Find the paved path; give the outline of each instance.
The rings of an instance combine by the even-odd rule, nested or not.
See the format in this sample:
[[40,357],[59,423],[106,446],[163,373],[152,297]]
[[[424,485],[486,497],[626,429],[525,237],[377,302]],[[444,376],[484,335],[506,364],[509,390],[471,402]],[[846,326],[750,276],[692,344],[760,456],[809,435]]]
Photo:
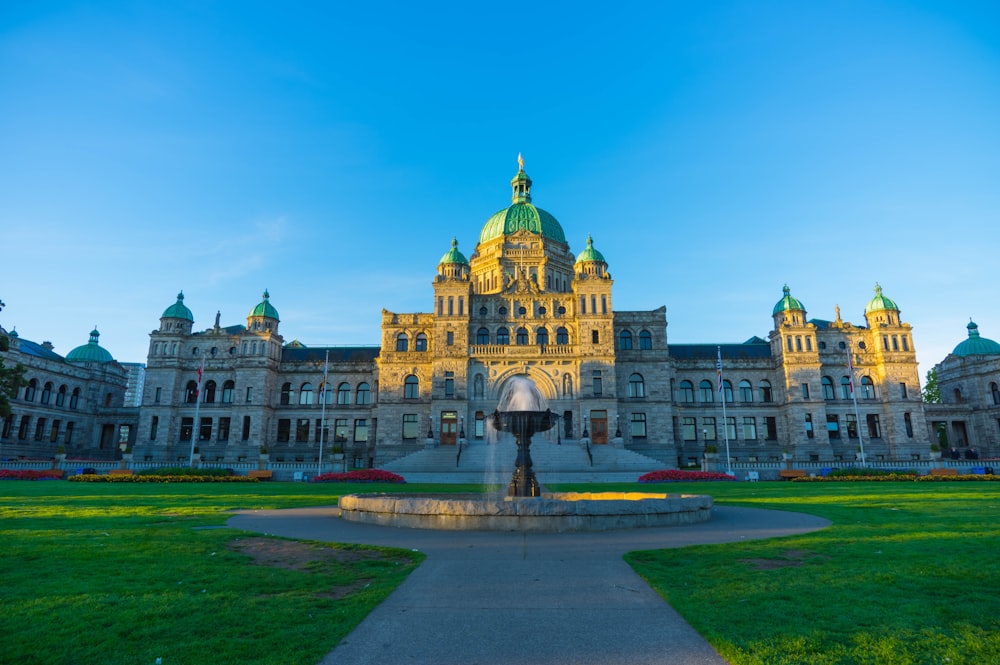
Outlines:
[[825,519],[797,513],[715,506],[710,521],[695,525],[618,531],[559,534],[434,531],[374,526],[339,520],[336,507],[244,512],[229,519],[229,527],[299,539],[379,545],[417,549],[427,554],[427,560],[324,659],[320,665],[494,665],[570,665],[645,664],[723,665],[727,662],[623,562],[622,555],[628,551],[767,538],[809,532],[830,525]]

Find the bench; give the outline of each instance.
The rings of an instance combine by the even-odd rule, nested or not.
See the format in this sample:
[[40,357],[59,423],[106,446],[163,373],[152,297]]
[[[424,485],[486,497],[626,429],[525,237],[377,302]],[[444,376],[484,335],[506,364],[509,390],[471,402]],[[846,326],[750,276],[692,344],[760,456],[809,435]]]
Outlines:
[[954,468],[931,468],[928,475],[937,476],[958,476],[958,471]]
[[273,470],[249,470],[247,476],[249,478],[255,478],[261,480],[271,480],[273,476]]
[[115,476],[119,475],[124,476],[131,476],[135,474],[134,470],[130,469],[112,469],[108,471],[108,475],[112,475]]
[[784,469],[779,471],[779,478],[789,480],[796,478],[800,478],[808,476],[805,470],[797,469]]

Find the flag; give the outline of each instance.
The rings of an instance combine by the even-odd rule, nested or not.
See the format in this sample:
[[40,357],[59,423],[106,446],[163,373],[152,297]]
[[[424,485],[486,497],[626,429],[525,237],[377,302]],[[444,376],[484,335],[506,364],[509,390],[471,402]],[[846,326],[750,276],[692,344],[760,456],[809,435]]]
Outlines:
[[848,356],[849,378],[849,387],[850,395],[853,396],[854,394],[854,377],[853,356],[850,345],[848,347]]
[[320,386],[320,403],[325,405],[325,395],[327,390],[328,376],[329,354],[327,350],[325,359],[323,379]]
[[719,391],[720,395],[723,391],[722,368],[721,347],[717,347],[718,350],[717,365],[718,393]]
[[200,393],[202,386],[204,368],[205,362],[205,358],[204,353],[197,371],[197,383],[195,395],[197,399]]

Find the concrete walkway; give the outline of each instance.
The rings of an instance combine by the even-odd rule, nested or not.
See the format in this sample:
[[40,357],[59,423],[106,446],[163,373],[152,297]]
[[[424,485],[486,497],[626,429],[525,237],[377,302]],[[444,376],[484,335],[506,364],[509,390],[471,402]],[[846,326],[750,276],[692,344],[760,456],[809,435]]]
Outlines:
[[722,665],[727,662],[623,562],[622,555],[629,551],[768,538],[803,533],[827,527],[830,522],[807,514],[716,506],[710,521],[697,525],[605,532],[540,534],[412,530],[351,523],[338,519],[336,507],[270,511],[247,511],[230,518],[228,527],[298,539],[391,546],[419,550],[427,554],[427,560],[324,659],[320,665],[493,665],[566,665],[647,664]]

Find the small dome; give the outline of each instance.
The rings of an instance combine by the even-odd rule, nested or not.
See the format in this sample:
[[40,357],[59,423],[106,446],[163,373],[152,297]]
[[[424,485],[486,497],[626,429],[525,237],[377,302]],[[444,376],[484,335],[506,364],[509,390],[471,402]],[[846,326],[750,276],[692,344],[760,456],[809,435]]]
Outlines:
[[269,294],[267,290],[265,290],[262,296],[263,300],[251,310],[249,317],[259,317],[272,318],[276,320],[280,320],[277,310],[269,303]]
[[438,264],[459,264],[468,265],[468,260],[457,248],[458,246],[457,239],[453,238],[450,250],[444,254]]
[[554,216],[532,204],[530,192],[532,181],[523,168],[523,159],[518,155],[519,171],[511,181],[512,191],[512,205],[496,213],[489,218],[482,228],[479,242],[483,243],[518,231],[522,229],[566,244],[564,230]]
[[868,314],[877,311],[890,310],[899,311],[898,306],[889,298],[883,295],[881,286],[876,283],[875,290],[875,296],[866,304],[865,313]]
[[787,284],[783,287],[783,298],[777,302],[773,310],[772,315],[776,315],[785,311],[805,311],[804,305],[798,300],[790,295],[790,290]]
[[95,362],[99,363],[110,362],[114,360],[111,354],[97,343],[100,334],[96,328],[90,332],[90,339],[87,344],[75,348],[66,355],[66,361],[71,362]]
[[586,248],[580,253],[574,264],[578,264],[586,262],[597,262],[606,263],[604,256],[597,250],[593,246],[593,242],[592,238],[588,233],[586,244]]
[[971,321],[967,326],[968,332],[968,338],[956,346],[953,352],[954,355],[963,357],[977,355],[1000,355],[1000,344],[990,339],[980,337],[977,324]]
[[161,318],[173,318],[182,319],[193,322],[194,321],[192,313],[189,308],[183,304],[184,296],[183,292],[178,293],[178,294],[176,303],[167,308],[163,313]]

